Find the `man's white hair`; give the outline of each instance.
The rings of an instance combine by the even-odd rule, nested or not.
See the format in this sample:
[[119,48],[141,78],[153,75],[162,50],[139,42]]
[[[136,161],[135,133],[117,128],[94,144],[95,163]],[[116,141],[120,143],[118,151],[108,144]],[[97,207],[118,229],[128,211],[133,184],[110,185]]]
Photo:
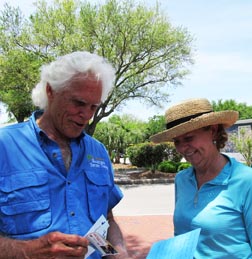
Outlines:
[[109,93],[113,87],[115,76],[115,71],[111,64],[110,64],[102,57],[95,54],[84,51],[77,51],[60,57],[56,60],[52,62],[41,67],[41,80],[35,87],[32,92],[32,100],[34,105],[42,109],[46,109],[48,102],[46,91],[46,85],[49,84],[53,90],[59,90],[64,87],[67,86],[73,77],[81,73],[83,74],[91,72],[96,78],[102,82],[102,93],[101,102],[105,101]]

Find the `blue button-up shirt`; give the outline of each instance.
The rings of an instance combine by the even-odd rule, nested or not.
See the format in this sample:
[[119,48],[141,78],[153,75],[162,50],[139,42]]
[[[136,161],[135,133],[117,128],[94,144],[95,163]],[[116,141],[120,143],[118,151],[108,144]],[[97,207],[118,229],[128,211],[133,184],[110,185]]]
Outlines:
[[[48,138],[45,133],[39,129],[35,121],[37,113],[33,113],[29,121],[0,128],[0,232],[12,238],[21,239],[32,239],[53,231],[60,231],[64,233],[77,234],[83,236],[102,214],[106,217],[108,212],[121,200],[122,194],[120,190],[114,183],[112,166],[107,152],[103,144],[86,134],[82,134],[79,138],[71,141],[72,157],[72,163],[67,173],[66,171],[60,150],[57,144]],[[97,253],[93,253],[89,258],[101,258]]]

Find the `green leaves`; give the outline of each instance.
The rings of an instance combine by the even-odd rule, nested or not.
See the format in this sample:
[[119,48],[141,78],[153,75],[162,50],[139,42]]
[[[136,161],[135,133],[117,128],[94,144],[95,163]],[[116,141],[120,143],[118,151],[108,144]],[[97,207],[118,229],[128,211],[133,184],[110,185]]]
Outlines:
[[[132,0],[128,1],[108,0],[102,5],[98,5],[85,1],[63,0],[55,0],[49,4],[43,1],[37,1],[35,12],[29,17],[23,17],[19,9],[6,6],[0,15],[0,59],[4,58],[5,62],[0,62],[0,71],[8,71],[12,69],[13,52],[19,51],[20,57],[24,57],[24,61],[19,61],[23,66],[20,71],[26,75],[19,77],[18,85],[24,88],[24,92],[30,99],[30,92],[39,74],[38,64],[46,63],[52,60],[57,56],[78,50],[86,50],[103,56],[111,62],[116,69],[116,78],[112,93],[108,98],[98,109],[92,122],[87,128],[88,133],[93,134],[97,123],[103,118],[109,115],[126,103],[130,99],[137,99],[152,105],[161,105],[169,100],[169,87],[179,85],[182,79],[189,72],[185,68],[192,64],[192,53],[191,46],[192,38],[186,30],[172,26],[167,17],[160,12],[158,8],[151,9],[144,5],[138,4]],[[14,87],[18,84],[14,80],[11,86],[10,75],[3,73],[1,77],[0,88],[0,97],[4,88]],[[32,73],[31,80],[26,81],[28,69]],[[37,77],[32,74],[36,68]],[[32,57],[36,56],[37,60]],[[11,76],[14,77],[14,72]]]
[[245,103],[238,103],[234,100],[232,99],[230,100],[224,100],[226,101],[218,100],[217,102],[213,101],[212,103],[214,111],[233,110],[238,111],[239,113],[239,119],[248,119],[252,118],[252,106],[249,106]]

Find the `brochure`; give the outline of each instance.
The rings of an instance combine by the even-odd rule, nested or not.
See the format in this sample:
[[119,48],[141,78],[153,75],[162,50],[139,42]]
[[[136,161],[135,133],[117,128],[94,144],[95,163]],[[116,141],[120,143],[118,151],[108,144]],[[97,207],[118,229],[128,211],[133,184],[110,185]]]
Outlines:
[[193,256],[196,249],[201,229],[199,228],[192,231],[164,240],[159,241],[153,244],[146,258],[147,259],[193,259]]
[[117,250],[105,239],[98,233],[94,232],[92,233],[90,233],[86,236],[88,240],[89,240],[91,245],[101,253],[101,256],[114,255],[118,254]]
[[105,215],[101,215],[100,217],[95,223],[89,230],[86,234],[85,237],[89,240],[90,244],[88,247],[88,251],[84,258],[88,258],[95,250],[98,250],[101,254],[102,256],[119,254],[118,253],[114,247],[106,240],[108,227],[109,227],[109,224],[107,220],[104,216]]

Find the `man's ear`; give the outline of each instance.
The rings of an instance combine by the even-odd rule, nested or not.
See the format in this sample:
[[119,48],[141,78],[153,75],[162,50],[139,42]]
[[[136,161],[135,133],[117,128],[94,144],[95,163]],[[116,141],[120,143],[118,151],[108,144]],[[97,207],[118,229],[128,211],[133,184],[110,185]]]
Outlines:
[[53,94],[53,92],[52,88],[48,82],[46,86],[46,91],[48,99],[52,98]]

